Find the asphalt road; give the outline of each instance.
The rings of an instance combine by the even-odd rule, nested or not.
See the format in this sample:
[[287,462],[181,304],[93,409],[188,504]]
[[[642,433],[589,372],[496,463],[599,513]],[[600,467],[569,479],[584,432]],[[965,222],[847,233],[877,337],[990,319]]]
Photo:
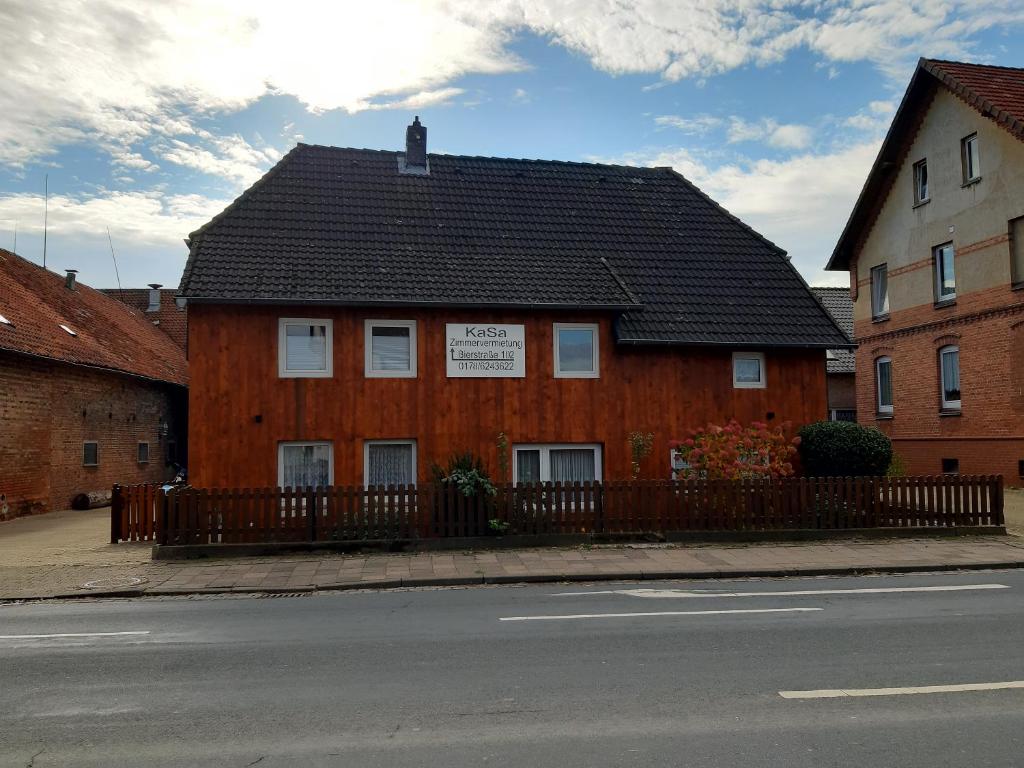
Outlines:
[[76,602],[0,606],[0,766],[262,766],[740,766],[749,767],[856,766],[1024,766],[1024,687],[923,692],[873,690],[1024,682],[1024,571],[894,577],[508,587],[326,594],[301,597],[189,599]]

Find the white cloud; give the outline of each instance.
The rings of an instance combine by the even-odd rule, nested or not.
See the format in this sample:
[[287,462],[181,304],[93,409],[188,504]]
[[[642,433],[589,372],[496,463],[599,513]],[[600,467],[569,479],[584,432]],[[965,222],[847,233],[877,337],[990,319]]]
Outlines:
[[[669,81],[690,77],[700,79],[744,66],[772,64],[798,48],[810,48],[827,62],[870,61],[902,82],[918,54],[958,56],[970,54],[972,35],[981,30],[1024,23],[1024,7],[1016,0],[906,2],[902,0],[846,0],[808,5],[804,0],[515,0],[486,3],[469,0],[376,0],[372,3],[320,3],[313,0],[249,0],[178,0],[156,3],[115,0],[84,6],[76,0],[6,0],[0,7],[0,44],[5,68],[0,83],[0,162],[15,166],[51,153],[64,143],[96,141],[130,147],[151,136],[179,137],[192,134],[192,116],[234,111],[269,93],[292,94],[314,112],[327,110],[406,109],[445,103],[459,90],[452,82],[463,75],[509,72],[525,67],[508,45],[524,29],[586,57],[594,67],[612,73],[648,73]],[[782,126],[776,145],[799,148],[805,139],[795,128]]]
[[190,142],[175,138],[154,146],[153,151],[165,161],[235,182],[239,186],[246,187],[258,180],[269,167],[281,157],[281,152],[271,147],[256,148],[239,135],[217,136],[201,129],[197,134],[197,140]]
[[659,116],[655,118],[655,123],[660,126],[675,128],[687,134],[694,135],[704,135],[723,124],[723,119],[706,114],[702,114],[691,118],[672,115]]
[[798,124],[780,124],[769,118],[763,118],[757,121],[750,122],[734,115],[730,120],[727,140],[731,143],[737,143],[753,141],[764,142],[774,147],[788,149],[802,149],[808,147],[811,143],[813,136],[811,129],[807,126]]
[[516,88],[512,95],[512,101],[519,104],[527,104],[532,100],[528,91],[522,88]]

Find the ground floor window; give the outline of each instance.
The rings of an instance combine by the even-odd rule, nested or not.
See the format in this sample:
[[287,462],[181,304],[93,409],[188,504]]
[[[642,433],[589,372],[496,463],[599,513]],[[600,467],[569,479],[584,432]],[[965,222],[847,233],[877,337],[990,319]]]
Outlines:
[[279,487],[307,488],[333,485],[333,448],[331,442],[285,442],[279,444],[278,469],[278,483]]
[[830,409],[830,421],[839,421],[856,422],[857,420],[855,409]]
[[575,482],[598,481],[602,478],[601,446],[594,444],[550,444],[546,445],[518,445],[513,448],[514,463],[513,472],[517,483],[550,482]]
[[149,442],[139,441],[137,447],[137,462],[140,464],[145,464],[149,463]]
[[409,439],[399,440],[377,440],[364,442],[364,477],[366,485],[414,485],[416,481],[416,441]]
[[99,461],[98,457],[99,453],[99,445],[97,441],[85,441],[83,444],[83,466],[98,466]]

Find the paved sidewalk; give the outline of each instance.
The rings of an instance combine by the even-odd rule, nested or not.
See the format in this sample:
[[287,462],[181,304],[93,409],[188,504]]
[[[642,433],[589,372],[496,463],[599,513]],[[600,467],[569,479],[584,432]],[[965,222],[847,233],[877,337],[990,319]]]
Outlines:
[[946,539],[854,540],[820,543],[708,545],[632,545],[492,551],[346,555],[308,555],[226,560],[155,561],[106,565],[87,565],[0,567],[0,599],[111,595],[131,596],[212,592],[283,592],[340,589],[547,581],[579,581],[798,575],[880,571],[895,572],[993,567],[1024,567],[1024,539],[1006,536],[981,536]]

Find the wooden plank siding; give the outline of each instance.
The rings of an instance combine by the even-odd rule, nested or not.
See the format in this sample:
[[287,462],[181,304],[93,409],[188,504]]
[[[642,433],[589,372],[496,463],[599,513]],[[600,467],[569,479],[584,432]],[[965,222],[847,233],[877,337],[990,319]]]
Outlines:
[[[510,443],[601,443],[604,480],[630,477],[629,431],[653,432],[654,450],[643,466],[644,477],[668,478],[670,441],[685,436],[686,429],[712,422],[765,420],[774,413],[773,424],[789,420],[796,426],[826,417],[825,351],[766,349],[766,389],[733,389],[731,348],[615,346],[611,313],[504,310],[483,310],[214,305],[195,303],[189,307],[190,410],[190,482],[201,487],[263,487],[276,485],[279,441],[332,441],[335,485],[363,484],[363,440],[416,439],[418,481],[427,481],[432,461],[443,462],[455,451],[470,450],[480,455],[498,481],[497,434],[504,431]],[[445,322],[520,323],[526,326],[526,378],[450,379],[446,377]],[[333,378],[278,378],[278,319],[282,317],[324,318],[333,320]],[[366,319],[417,320],[418,378],[412,379],[364,377],[364,323]],[[553,322],[597,322],[600,327],[600,379],[553,378]]]

